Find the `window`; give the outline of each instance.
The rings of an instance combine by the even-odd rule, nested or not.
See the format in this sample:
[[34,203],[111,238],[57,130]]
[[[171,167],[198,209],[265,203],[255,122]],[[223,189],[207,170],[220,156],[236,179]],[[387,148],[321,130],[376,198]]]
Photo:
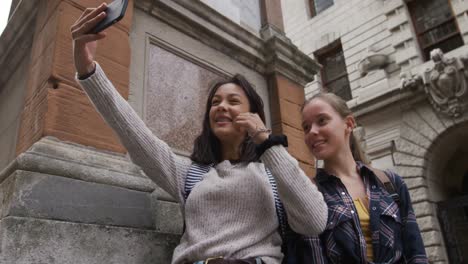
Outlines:
[[449,0],[415,0],[408,3],[408,8],[412,18],[415,30],[424,60],[426,61],[430,59],[430,53],[433,49],[440,48],[445,53],[463,45],[463,40],[459,32],[458,26],[450,5]]
[[347,101],[352,98],[344,56],[340,40],[328,46],[324,48],[316,53],[317,60],[323,67],[321,71],[322,86],[325,91],[334,93],[342,98]]
[[334,4],[334,0],[309,0],[309,2],[310,16],[313,17],[320,13],[326,9]]

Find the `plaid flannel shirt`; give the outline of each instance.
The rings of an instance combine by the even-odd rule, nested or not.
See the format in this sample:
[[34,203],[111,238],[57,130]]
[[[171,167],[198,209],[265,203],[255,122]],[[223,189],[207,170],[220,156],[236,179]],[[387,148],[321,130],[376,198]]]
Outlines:
[[365,239],[361,229],[358,215],[352,198],[339,178],[328,174],[323,170],[318,170],[315,180],[319,189],[323,194],[328,206],[328,222],[325,231],[318,237],[304,237],[303,242],[308,249],[303,252],[303,263],[411,263],[428,263],[422,238],[418,227],[407,187],[401,177],[390,171],[386,172],[400,197],[400,207],[389,195],[387,191],[378,180],[376,175],[365,165],[358,163],[358,171],[363,179],[369,199],[370,226],[372,235],[373,257],[373,262],[367,260]]

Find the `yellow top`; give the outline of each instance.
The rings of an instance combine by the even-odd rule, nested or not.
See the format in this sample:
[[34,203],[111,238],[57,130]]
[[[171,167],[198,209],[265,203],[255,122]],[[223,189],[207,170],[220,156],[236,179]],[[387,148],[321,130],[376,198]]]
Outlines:
[[[359,198],[353,200],[355,206],[359,217],[361,227],[366,243],[367,253],[367,257],[368,261],[373,261],[373,256],[372,239],[370,227],[370,217],[368,209],[364,202]],[[365,199],[368,200],[368,198]]]

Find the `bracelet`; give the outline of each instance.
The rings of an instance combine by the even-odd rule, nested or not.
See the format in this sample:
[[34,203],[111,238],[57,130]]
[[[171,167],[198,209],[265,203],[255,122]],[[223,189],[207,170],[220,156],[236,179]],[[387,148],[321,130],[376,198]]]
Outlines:
[[94,69],[90,72],[84,75],[81,75],[81,76],[77,74],[77,78],[80,80],[84,80],[88,78],[94,74],[96,70],[96,65],[94,65]]
[[258,129],[250,136],[252,139],[259,135],[261,133],[271,133],[271,129],[263,128],[259,129]]
[[259,158],[267,149],[268,149],[276,145],[283,145],[284,147],[288,147],[288,143],[287,136],[285,135],[274,135],[270,134],[267,140],[256,146],[256,152]]

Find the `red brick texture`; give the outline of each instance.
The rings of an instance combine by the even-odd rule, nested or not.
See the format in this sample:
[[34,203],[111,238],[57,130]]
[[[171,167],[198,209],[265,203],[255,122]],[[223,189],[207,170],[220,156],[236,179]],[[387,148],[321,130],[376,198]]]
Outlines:
[[[34,143],[44,136],[53,136],[65,141],[69,141],[102,149],[124,153],[124,149],[113,132],[105,123],[76,83],[74,79],[75,70],[73,65],[72,48],[72,42],[70,28],[86,7],[93,7],[98,5],[103,1],[91,0],[51,0],[38,2],[38,13],[35,33],[24,108],[21,117],[21,123],[18,137],[17,154],[24,152]],[[112,79],[118,90],[124,97],[128,98],[130,55],[129,34],[133,12],[133,1],[130,0],[126,15],[122,21],[107,30],[107,38],[100,41],[97,53],[97,59],[106,70],[107,75]]]
[[289,147],[288,151],[299,161],[301,166],[309,177],[313,177],[315,174],[314,159],[304,142],[304,135],[301,124],[302,122],[300,110],[305,99],[304,87],[288,79],[280,74],[276,73],[269,78],[270,94],[270,100],[272,119],[272,128],[274,133],[282,133],[288,136]]

